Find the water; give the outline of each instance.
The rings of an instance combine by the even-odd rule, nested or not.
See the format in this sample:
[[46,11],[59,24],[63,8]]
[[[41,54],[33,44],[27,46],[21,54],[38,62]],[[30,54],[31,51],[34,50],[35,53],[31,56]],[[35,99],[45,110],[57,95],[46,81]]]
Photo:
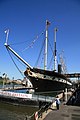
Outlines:
[[[0,120],[25,120],[25,119],[27,115],[30,116],[39,109],[38,108],[38,107],[23,106],[19,105],[13,105],[9,103],[3,102],[0,101]],[[22,93],[26,93],[27,89],[25,90],[9,90],[9,91]],[[1,85],[0,87],[2,87]]]
[[22,89],[20,90],[6,90],[9,91],[19,93],[27,93],[28,90],[26,89]]
[[0,120],[25,120],[25,119],[27,115],[30,116],[36,111],[39,109],[35,107],[22,106],[18,105],[14,105],[7,103],[0,102]]
[[[16,105],[14,105],[9,103],[3,102],[0,101],[0,120],[25,120],[25,119],[27,115],[30,116],[36,111],[39,109],[35,107],[26,106]],[[26,93],[27,90],[10,90],[12,91],[22,93]],[[0,85],[0,88],[2,88],[2,85]]]

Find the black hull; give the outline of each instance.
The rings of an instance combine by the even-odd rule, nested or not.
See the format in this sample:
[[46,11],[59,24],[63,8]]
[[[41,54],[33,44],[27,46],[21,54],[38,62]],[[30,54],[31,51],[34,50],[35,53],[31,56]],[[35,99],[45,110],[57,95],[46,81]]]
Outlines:
[[35,89],[35,92],[44,92],[53,91],[57,91],[64,90],[65,88],[69,88],[72,86],[67,84],[66,83],[53,80],[49,80],[45,79],[46,80],[42,79],[36,79],[32,77],[30,77],[30,80],[32,84],[34,89]]
[[72,85],[71,81],[67,79],[65,75],[59,73],[54,71],[44,70],[35,68],[33,69],[27,69],[24,73],[25,76],[28,77],[32,84],[35,91],[36,92],[43,92],[56,91],[65,90],[63,89],[68,88],[72,87]]

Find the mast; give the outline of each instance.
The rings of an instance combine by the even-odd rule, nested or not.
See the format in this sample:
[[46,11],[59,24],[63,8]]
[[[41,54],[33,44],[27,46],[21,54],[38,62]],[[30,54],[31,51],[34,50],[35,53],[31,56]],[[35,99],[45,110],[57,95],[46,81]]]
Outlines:
[[57,58],[56,51],[57,53],[56,46],[56,33],[58,29],[56,27],[54,30],[54,70],[57,71]]
[[48,69],[47,68],[47,60],[48,48],[48,27],[50,24],[50,23],[47,19],[46,22],[46,34],[45,45],[44,58],[44,70]]
[[19,59],[26,65],[31,69],[33,69],[25,60],[18,55],[18,53],[13,50],[8,44],[8,37],[9,31],[6,30],[5,34],[6,33],[7,34],[6,39],[6,43],[4,44],[8,50],[9,50]]

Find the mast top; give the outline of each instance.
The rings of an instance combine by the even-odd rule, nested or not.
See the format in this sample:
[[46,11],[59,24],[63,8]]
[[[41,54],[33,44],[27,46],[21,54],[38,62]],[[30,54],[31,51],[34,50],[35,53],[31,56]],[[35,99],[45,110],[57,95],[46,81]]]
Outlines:
[[51,23],[47,20],[46,21],[46,27],[48,27]]
[[9,33],[9,29],[7,29],[6,31],[5,29],[6,39],[6,46],[8,43],[8,39]]

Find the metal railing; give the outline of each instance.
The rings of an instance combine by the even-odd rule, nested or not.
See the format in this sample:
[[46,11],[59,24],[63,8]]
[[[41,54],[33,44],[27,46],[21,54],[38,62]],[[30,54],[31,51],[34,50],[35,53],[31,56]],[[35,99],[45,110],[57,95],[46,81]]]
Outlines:
[[47,102],[51,102],[56,98],[54,97],[47,96],[41,95],[34,95],[33,93],[32,98],[32,100],[39,101]]

